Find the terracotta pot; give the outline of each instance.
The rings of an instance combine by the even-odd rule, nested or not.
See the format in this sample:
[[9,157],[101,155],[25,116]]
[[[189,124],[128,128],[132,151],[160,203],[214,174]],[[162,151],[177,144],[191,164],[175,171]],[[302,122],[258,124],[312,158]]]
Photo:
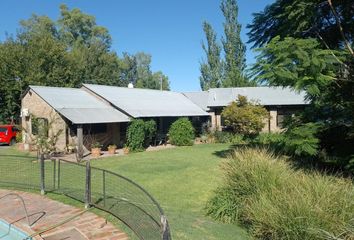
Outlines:
[[101,148],[93,148],[92,147],[91,152],[92,157],[100,157],[101,153]]
[[130,149],[126,147],[123,149],[124,154],[129,154]]
[[111,154],[115,154],[117,148],[115,147],[109,147],[108,149],[108,153]]

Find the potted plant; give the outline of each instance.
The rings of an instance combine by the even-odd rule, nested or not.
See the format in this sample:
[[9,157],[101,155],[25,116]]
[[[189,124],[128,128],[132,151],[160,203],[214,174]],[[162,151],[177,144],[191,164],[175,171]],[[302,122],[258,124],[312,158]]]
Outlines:
[[101,154],[101,144],[98,142],[96,142],[92,144],[91,147],[91,155],[94,157],[99,157]]
[[115,154],[117,147],[115,144],[112,144],[108,146],[108,153],[111,154]]

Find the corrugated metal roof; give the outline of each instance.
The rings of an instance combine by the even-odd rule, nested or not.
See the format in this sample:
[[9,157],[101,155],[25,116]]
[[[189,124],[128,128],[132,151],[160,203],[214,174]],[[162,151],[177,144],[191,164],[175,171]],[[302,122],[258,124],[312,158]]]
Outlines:
[[72,122],[76,124],[102,123],[115,122],[126,122],[130,121],[128,116],[122,113],[111,106],[98,99],[94,96],[87,92],[81,89],[69,88],[50,87],[36,86],[31,86],[29,87],[57,111]]
[[217,88],[209,90],[208,103],[208,107],[226,106],[237,99],[238,95],[246,96],[250,100],[254,100],[258,101],[262,105],[268,106],[275,105],[302,105],[307,104],[305,97],[305,92],[295,92],[289,88],[277,87],[244,87],[240,88]]
[[135,118],[138,117],[164,117],[195,116],[204,116],[208,114],[182,94],[177,92],[146,89],[116,87],[100,85],[84,84],[84,87],[97,94],[121,110]]
[[266,106],[279,105],[302,105],[307,104],[305,97],[305,92],[298,93],[294,91],[289,88],[275,87],[242,87],[240,88],[217,88],[211,89],[207,91],[195,92],[188,92],[182,93],[187,97],[196,104],[203,109],[207,111],[212,107],[220,107],[229,105],[233,101],[237,99],[238,95],[246,96],[250,100],[256,100],[261,104]]
[[205,111],[206,111],[210,110],[208,106],[209,91],[201,91],[199,92],[184,92],[183,94],[193,102]]

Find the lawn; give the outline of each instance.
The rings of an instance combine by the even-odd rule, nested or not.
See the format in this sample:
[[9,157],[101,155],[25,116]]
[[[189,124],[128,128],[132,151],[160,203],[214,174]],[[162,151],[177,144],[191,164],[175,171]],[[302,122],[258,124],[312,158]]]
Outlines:
[[[219,164],[222,159],[221,154],[229,148],[229,145],[221,144],[208,144],[189,147],[181,147],[173,149],[168,149],[155,152],[132,153],[127,156],[104,158],[92,161],[92,165],[98,167],[107,169],[121,174],[132,179],[141,185],[155,197],[165,211],[170,223],[173,239],[249,239],[246,231],[236,225],[226,224],[216,222],[210,218],[205,216],[205,212],[204,207],[207,200],[217,186],[221,179],[221,173],[219,168]],[[12,149],[0,149],[0,155],[1,161],[9,161],[17,156],[24,156],[24,154]],[[48,196],[60,201],[64,201],[69,204],[77,205],[77,202],[60,197],[57,197],[52,194]],[[26,176],[28,179],[32,176]]]

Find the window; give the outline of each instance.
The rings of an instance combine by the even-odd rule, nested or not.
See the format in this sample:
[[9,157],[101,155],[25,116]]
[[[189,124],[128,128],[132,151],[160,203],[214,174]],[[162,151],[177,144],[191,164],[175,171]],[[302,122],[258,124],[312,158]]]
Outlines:
[[278,110],[277,115],[277,127],[280,128],[284,128],[284,121],[293,115],[293,111],[289,110],[284,110],[284,109],[282,110]]
[[43,136],[48,137],[48,119],[44,118],[33,118],[31,123],[32,127],[32,134],[35,135],[39,135]]
[[278,114],[277,117],[277,127],[282,128],[283,128],[283,124],[285,116],[284,114]]
[[0,128],[0,133],[6,133],[7,132],[7,128],[1,127]]

